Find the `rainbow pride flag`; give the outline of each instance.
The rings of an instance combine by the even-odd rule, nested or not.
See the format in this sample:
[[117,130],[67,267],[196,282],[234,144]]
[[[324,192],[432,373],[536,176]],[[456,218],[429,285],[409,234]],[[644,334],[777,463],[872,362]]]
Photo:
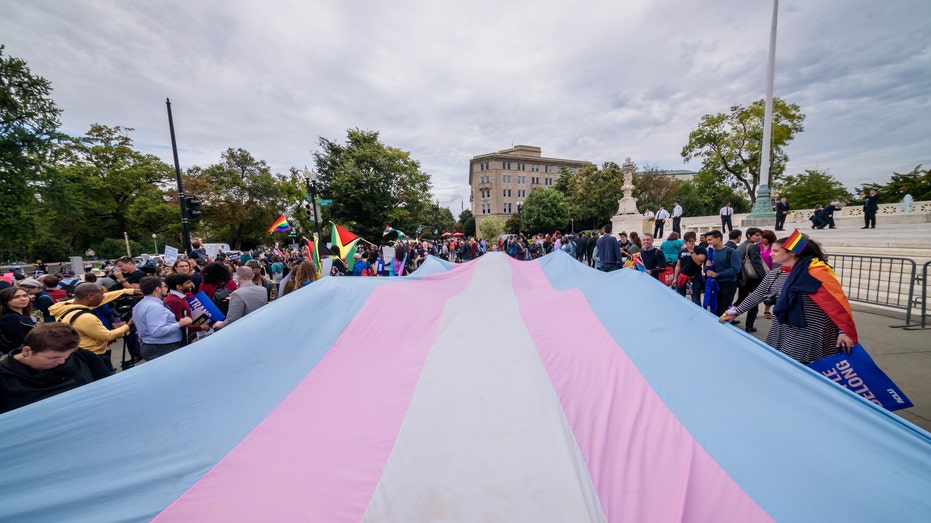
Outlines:
[[787,238],[783,245],[783,248],[797,255],[800,254],[807,244],[807,238],[796,228],[793,233]]
[[283,213],[272,225],[267,231],[268,233],[279,232],[289,232],[291,229],[287,220]]
[[[821,283],[817,291],[809,294],[812,300],[821,307],[838,327],[853,340],[854,344],[858,343],[858,335],[849,301],[844,292],[838,277],[832,268],[826,263],[816,258],[812,258],[807,271],[809,276]],[[793,271],[805,269],[797,264],[793,267]]]

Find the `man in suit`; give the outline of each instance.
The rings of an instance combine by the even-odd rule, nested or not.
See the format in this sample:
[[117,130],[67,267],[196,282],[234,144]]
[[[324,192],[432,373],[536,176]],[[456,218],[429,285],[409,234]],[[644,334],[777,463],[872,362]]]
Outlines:
[[863,208],[865,220],[865,226],[861,229],[875,228],[876,220],[876,214],[878,210],[878,193],[877,189],[873,188],[869,190],[871,195],[866,198]]
[[776,218],[775,231],[783,231],[786,218],[788,212],[790,208],[785,197],[782,197],[776,204]]
[[818,215],[818,221],[813,228],[818,229],[823,229],[826,225],[831,229],[835,229],[836,227],[833,216],[834,212],[842,209],[843,204],[839,202],[834,202],[822,208]]
[[244,316],[264,306],[268,303],[268,294],[265,288],[254,284],[252,280],[254,273],[251,267],[245,266],[237,268],[236,274],[239,282],[237,289],[230,294],[230,300],[229,311],[223,324],[226,326],[240,319]]

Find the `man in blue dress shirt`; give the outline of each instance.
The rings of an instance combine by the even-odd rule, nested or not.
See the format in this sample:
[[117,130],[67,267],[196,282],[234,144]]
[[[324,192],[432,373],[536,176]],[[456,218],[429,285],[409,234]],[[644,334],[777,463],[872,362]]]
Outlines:
[[163,301],[168,292],[167,287],[161,279],[155,276],[146,276],[140,282],[140,289],[145,297],[133,307],[133,318],[141,345],[142,356],[147,360],[151,360],[178,349],[182,346],[182,328],[192,324],[192,318],[186,317],[176,320],[174,313]]

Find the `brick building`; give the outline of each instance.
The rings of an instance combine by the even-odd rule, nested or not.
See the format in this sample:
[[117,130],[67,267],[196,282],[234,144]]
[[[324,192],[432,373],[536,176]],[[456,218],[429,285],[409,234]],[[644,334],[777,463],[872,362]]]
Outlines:
[[574,173],[592,162],[542,157],[542,148],[534,146],[518,145],[512,148],[473,157],[469,165],[470,206],[476,221],[477,230],[482,219],[491,216],[499,216],[504,222],[519,211],[519,206],[531,190],[538,187],[549,188],[555,186],[560,174],[560,169],[565,168]]

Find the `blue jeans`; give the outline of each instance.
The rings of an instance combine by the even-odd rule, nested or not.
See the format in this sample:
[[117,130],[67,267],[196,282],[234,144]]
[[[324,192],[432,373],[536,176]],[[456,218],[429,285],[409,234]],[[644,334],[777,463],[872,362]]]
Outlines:
[[598,269],[604,272],[611,272],[620,269],[620,265],[617,263],[611,263],[605,264],[603,263]]
[[[692,302],[702,308],[702,293],[704,289],[704,283],[702,275],[697,275],[691,280],[692,286],[692,293],[691,298]],[[686,296],[688,286],[688,282],[686,285],[676,288],[676,292],[680,295],[684,297]]]

